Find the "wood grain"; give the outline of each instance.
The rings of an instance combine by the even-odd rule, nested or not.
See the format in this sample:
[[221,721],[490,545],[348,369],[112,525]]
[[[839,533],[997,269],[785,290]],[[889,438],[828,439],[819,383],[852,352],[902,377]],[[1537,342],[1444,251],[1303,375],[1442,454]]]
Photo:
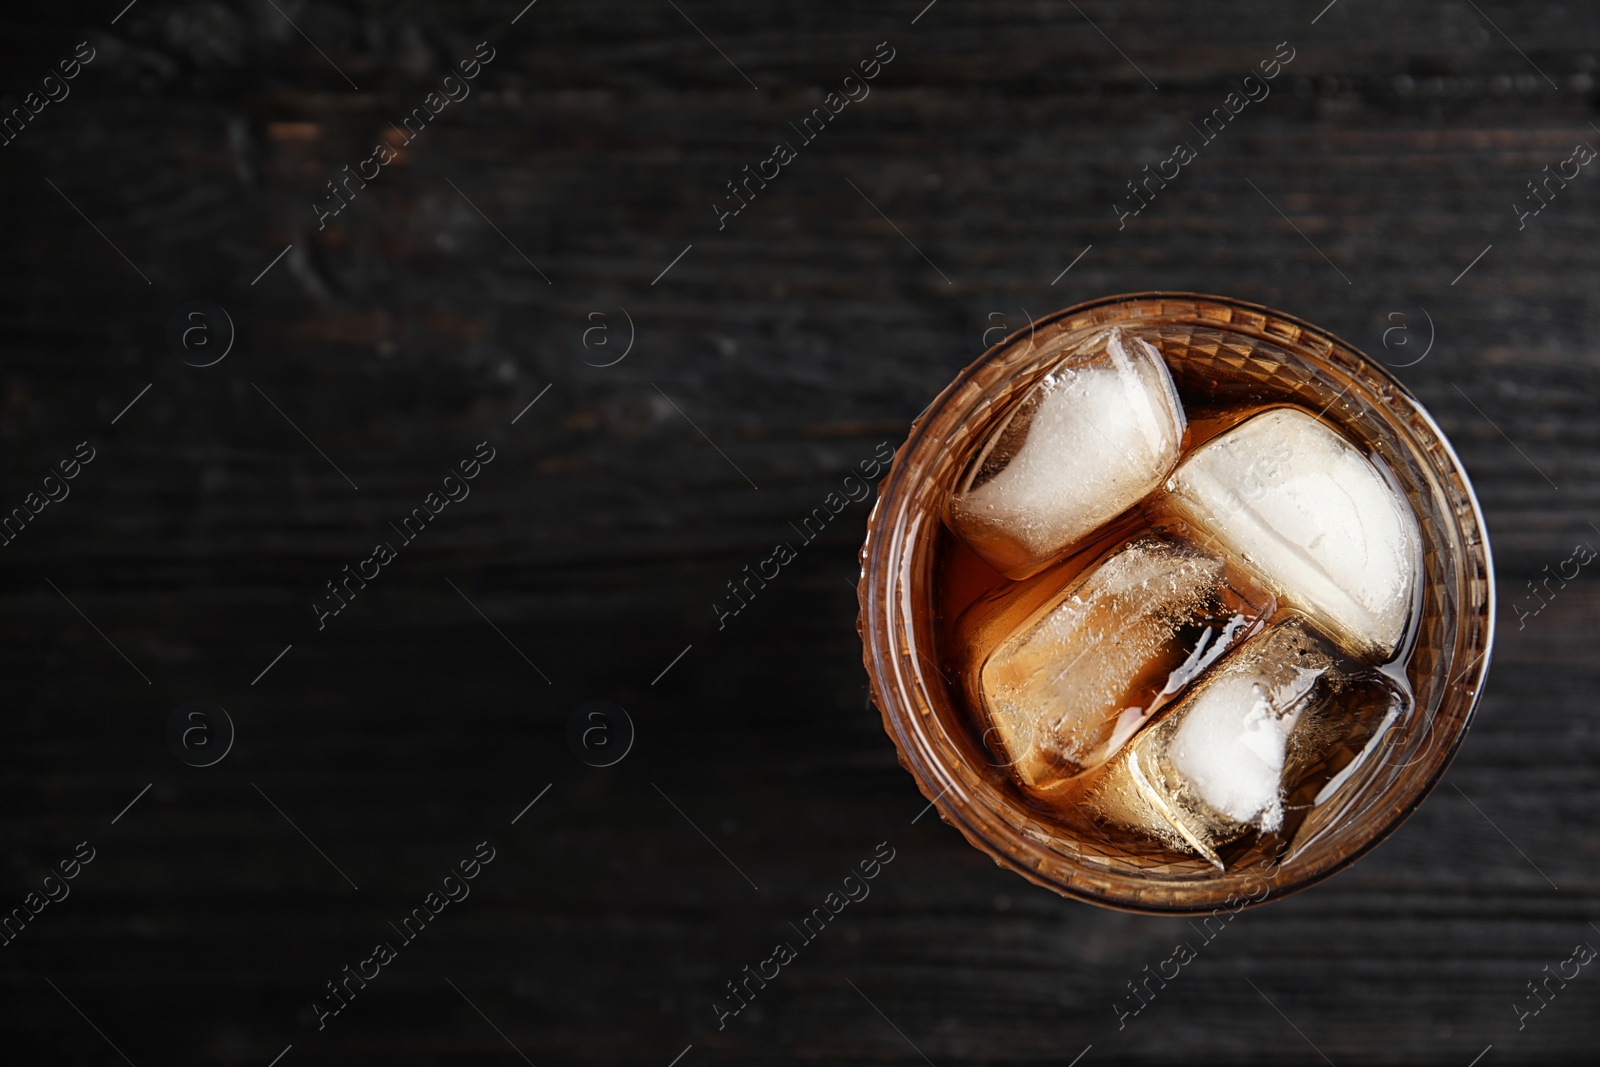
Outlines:
[[[4,551],[3,897],[13,907],[83,839],[98,856],[0,955],[7,1062],[124,1063],[200,1063],[370,1063],[609,1063],[772,1063],[1054,1064],[1115,1062],[1468,1064],[1592,1059],[1599,980],[1586,969],[1520,1030],[1512,1002],[1596,931],[1600,738],[1592,702],[1600,592],[1587,572],[1520,628],[1508,606],[1600,523],[1594,286],[1600,211],[1588,169],[1519,230],[1511,204],[1594,130],[1600,22],[1582,5],[1019,3],[785,4],[599,2],[473,3],[236,3],[76,5],[9,14],[0,46],[8,108],[81,39],[97,59],[1,153],[1,489],[10,508],[82,440],[96,461]],[[850,587],[867,508],[855,504],[722,631],[710,605],[883,440],[893,442],[995,327],[1108,293],[1157,289],[1222,292],[1306,317],[1397,366],[1397,373],[1437,416],[1477,484],[1500,568],[1501,632],[1481,715],[1444,785],[1390,841],[1349,871],[1298,897],[1239,917],[1120,1031],[1113,1004],[1192,927],[1070,904],[999,870],[931,816],[866,704]],[[721,1031],[711,1004],[882,840],[897,856],[856,904]],[[308,1006],[483,839],[499,858],[321,1032]],[[321,632],[309,604],[483,440],[498,458]],[[496,59],[325,231],[311,203],[485,39]],[[1111,205],[1284,40],[1296,53],[1278,78],[1123,230]],[[713,203],[883,40],[895,59],[721,231]],[[227,360],[196,370],[166,350],[167,316],[192,298],[224,305],[239,331]],[[187,768],[165,746],[167,716],[197,697],[227,707],[239,737],[218,766]],[[593,770],[566,749],[567,715],[594,697],[626,707],[638,738],[621,764]]]

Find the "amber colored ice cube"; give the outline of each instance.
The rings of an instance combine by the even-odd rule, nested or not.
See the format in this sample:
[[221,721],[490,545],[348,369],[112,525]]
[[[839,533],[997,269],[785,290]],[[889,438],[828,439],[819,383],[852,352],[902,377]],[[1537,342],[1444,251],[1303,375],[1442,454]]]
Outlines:
[[1222,558],[1180,540],[1147,534],[1120,545],[1095,564],[1063,581],[1052,570],[977,602],[956,625],[967,698],[984,713],[986,744],[1024,785],[1043,790],[1103,762],[1156,711],[1229,647],[1252,631],[1273,608],[1272,598],[1231,570]]

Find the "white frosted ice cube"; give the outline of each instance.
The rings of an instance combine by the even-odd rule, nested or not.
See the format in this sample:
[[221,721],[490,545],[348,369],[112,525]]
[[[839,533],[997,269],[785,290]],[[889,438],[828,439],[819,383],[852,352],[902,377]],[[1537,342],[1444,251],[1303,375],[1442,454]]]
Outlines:
[[1090,785],[1085,797],[1090,810],[1108,821],[1140,831],[1177,849],[1196,852],[1218,867],[1224,866],[1216,849],[1252,829],[1270,833],[1282,826],[1284,773],[1294,731],[1309,706],[1327,700],[1331,687],[1343,685],[1327,648],[1297,618],[1275,625],[1236,651],[1198,681],[1186,697],[1125,746]]
[[1186,422],[1176,390],[1158,351],[1146,340],[1114,327],[1079,346],[1023,397],[1002,424],[993,430],[952,496],[946,518],[953,530],[993,567],[1012,578],[1028,577],[1065,552],[1081,539],[1155,490],[1177,462]]
[[1337,652],[1302,616],[1291,615],[1235,649],[1099,769],[1081,779],[1081,808],[1097,821],[1133,830],[1174,850],[1197,854],[1221,869],[1223,847],[1249,834],[1274,835],[1279,848],[1293,836],[1311,811],[1335,791],[1383,727],[1411,709],[1411,695],[1382,672],[1366,668]]
[[1298,702],[1322,671],[1300,668],[1295,678],[1284,686],[1272,686],[1258,677],[1225,677],[1200,692],[1176,727],[1168,753],[1173,769],[1186,780],[1201,800],[1236,823],[1258,823],[1261,829],[1274,830],[1281,824],[1280,785],[1290,735],[1300,714]]
[[1377,661],[1391,657],[1401,639],[1412,609],[1420,568],[1420,538],[1416,519],[1407,501],[1365,456],[1331,428],[1299,410],[1278,407],[1253,417],[1193,451],[1168,479],[1166,505],[1254,572],[1286,604],[1304,611],[1352,654]]

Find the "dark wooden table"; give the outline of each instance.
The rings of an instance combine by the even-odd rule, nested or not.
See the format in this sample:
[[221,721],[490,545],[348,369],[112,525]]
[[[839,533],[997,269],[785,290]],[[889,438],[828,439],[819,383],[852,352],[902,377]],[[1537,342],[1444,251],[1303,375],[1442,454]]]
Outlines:
[[[1481,1063],[1593,1061],[1600,976],[1586,966],[1533,1015],[1527,986],[1600,937],[1598,586],[1589,569],[1538,604],[1526,585],[1600,537],[1595,278],[1600,220],[1593,165],[1531,197],[1596,130],[1600,17],[1580,3],[939,3],[751,5],[705,1],[425,3],[100,1],[9,10],[0,43],[6,108],[38,106],[0,152],[3,507],[59,493],[3,549],[2,907],[40,907],[0,952],[6,1064],[744,1064]],[[716,625],[725,583],[762,557],[1004,329],[1092,296],[1148,289],[1218,291],[1310,318],[1391,363],[1452,437],[1484,503],[1500,572],[1501,630],[1480,717],[1442,787],[1393,838],[1352,869],[1295,898],[1241,915],[1121,1030],[1113,1005],[1192,928],[1067,902],[998,869],[924,809],[865,695],[851,584],[867,506],[854,503],[739,615]],[[883,841],[896,857],[833,924],[720,1030],[714,1002]],[[568,717],[590,699],[624,706],[637,736],[621,763],[594,769],[568,748]],[[168,720],[191,699],[225,707],[237,735],[220,763],[188,767],[168,743]],[[237,334],[224,360],[191,367],[168,344],[169,322],[191,300],[223,307]],[[394,528],[483,443],[496,457],[409,542]],[[1183,140],[1196,157],[1120,224],[1116,205]],[[325,989],[381,942],[395,954],[336,1016]],[[1202,135],[1199,124],[1276,55],[1278,75]],[[212,309],[191,338],[190,364],[214,357],[225,327]],[[345,567],[378,575],[318,624]],[[459,896],[407,941],[400,921],[447,889]],[[483,841],[495,858],[467,884],[443,879]],[[95,457],[68,484],[43,480],[83,442]],[[719,224],[746,166],[772,176]],[[802,137],[802,119],[869,90]],[[43,81],[83,42],[72,81]],[[70,883],[44,878],[90,848]]]

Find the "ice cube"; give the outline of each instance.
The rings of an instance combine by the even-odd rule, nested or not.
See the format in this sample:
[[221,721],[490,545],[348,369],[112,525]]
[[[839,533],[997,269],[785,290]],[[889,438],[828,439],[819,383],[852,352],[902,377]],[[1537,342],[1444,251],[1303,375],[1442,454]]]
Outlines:
[[1157,488],[1178,461],[1186,422],[1176,390],[1158,351],[1147,341],[1115,327],[1080,345],[1026,393],[984,443],[952,496],[946,515],[949,526],[994,568],[1014,579],[1028,577],[1067,552],[1074,544]]
[[1253,631],[1274,608],[1273,599],[1243,575],[1231,572],[1222,558],[1183,542],[1148,534],[1124,544],[1090,569],[1063,580],[1060,567],[975,604],[958,623],[957,631],[967,670],[963,675],[970,703],[981,710],[987,726],[984,739],[1024,785],[1045,789],[1104,761],[1153,714],[1230,646]]
[[1096,819],[1142,833],[1175,850],[1194,853],[1222,869],[1221,848],[1253,831],[1286,839],[1301,819],[1322,798],[1324,786],[1345,769],[1396,706],[1409,707],[1409,697],[1386,678],[1344,658],[1299,617],[1291,615],[1233,652],[1083,785],[1082,804]]
[[1420,538],[1416,519],[1407,501],[1369,460],[1329,426],[1294,408],[1276,408],[1253,417],[1194,450],[1171,475],[1163,504],[1246,565],[1286,604],[1302,610],[1352,654],[1379,662],[1395,653],[1411,613],[1420,571]]
[[[1405,675],[1368,670],[1357,673],[1331,703],[1294,735],[1301,747],[1290,755],[1292,761],[1298,756],[1306,767],[1306,775],[1286,794],[1284,837],[1292,837],[1284,858],[1291,858],[1328,834],[1349,825],[1352,806],[1363,790],[1357,776],[1380,749],[1390,729],[1405,721],[1415,706]],[[1303,820],[1295,820],[1296,814],[1304,814]]]

